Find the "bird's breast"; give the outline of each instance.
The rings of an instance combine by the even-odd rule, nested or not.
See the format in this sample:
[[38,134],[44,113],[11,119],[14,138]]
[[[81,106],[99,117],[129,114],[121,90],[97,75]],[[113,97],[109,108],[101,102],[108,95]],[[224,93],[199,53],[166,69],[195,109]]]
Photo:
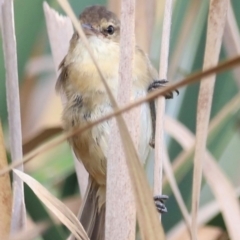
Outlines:
[[[102,82],[101,77],[89,53],[80,39],[71,52],[69,52],[67,56],[66,63],[69,67],[68,72],[68,76],[69,84],[74,85],[75,89],[84,94],[88,92],[88,91],[105,92],[105,88]],[[114,91],[117,89],[118,79],[119,52],[119,44],[112,42],[107,42],[94,36],[89,38],[89,44],[91,48],[95,58],[103,75],[107,82],[111,90]]]

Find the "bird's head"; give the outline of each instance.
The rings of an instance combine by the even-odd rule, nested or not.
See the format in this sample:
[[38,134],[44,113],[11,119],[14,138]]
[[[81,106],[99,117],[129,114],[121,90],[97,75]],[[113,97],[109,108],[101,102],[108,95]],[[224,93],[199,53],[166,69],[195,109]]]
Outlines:
[[96,36],[103,39],[112,41],[117,42],[119,42],[120,36],[120,22],[116,15],[112,12],[108,10],[103,6],[99,6],[95,5],[96,6],[91,6],[86,8],[80,15],[79,19],[82,27],[87,37]]

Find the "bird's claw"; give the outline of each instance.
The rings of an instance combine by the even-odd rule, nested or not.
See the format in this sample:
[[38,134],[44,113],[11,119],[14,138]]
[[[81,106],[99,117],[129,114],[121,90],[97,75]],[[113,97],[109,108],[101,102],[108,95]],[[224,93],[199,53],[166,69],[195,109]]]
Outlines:
[[[168,81],[164,79],[160,80],[155,80],[150,84],[148,88],[148,92],[154,91],[155,90],[161,87],[165,87],[166,85],[164,84],[168,83]],[[173,92],[166,92],[168,93],[164,93],[166,94],[164,95],[166,99],[172,99],[173,97]],[[174,90],[178,95],[179,93],[179,92],[176,88],[176,90]]]
[[154,200],[155,204],[156,207],[158,212],[162,214],[165,213],[167,213],[167,209],[165,205],[165,201],[169,198],[168,197],[167,195],[156,195],[158,196],[154,196]]

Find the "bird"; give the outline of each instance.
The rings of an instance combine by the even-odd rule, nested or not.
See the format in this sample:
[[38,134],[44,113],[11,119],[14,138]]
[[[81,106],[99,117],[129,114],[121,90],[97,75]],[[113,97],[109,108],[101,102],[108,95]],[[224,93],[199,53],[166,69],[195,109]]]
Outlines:
[[[85,126],[91,122],[113,111],[113,107],[103,84],[100,76],[92,60],[90,55],[78,33],[75,31],[70,41],[68,52],[62,61],[59,66],[60,73],[56,85],[56,90],[64,94],[66,98],[66,102],[63,110],[62,117],[63,128],[68,131]],[[72,136],[68,140],[77,158],[81,160],[89,175],[88,187],[81,208],[79,219],[90,239],[101,240],[105,239],[106,185],[107,163],[108,141],[111,131],[111,120],[107,120],[82,133]],[[79,17],[79,21],[88,40],[89,44],[110,89],[114,96],[117,97],[118,83],[118,76],[120,45],[120,21],[116,15],[105,7],[98,5],[86,7]],[[164,87],[167,82],[166,80],[158,80],[158,74],[147,56],[141,48],[136,45],[134,53],[132,92],[131,99],[135,99],[146,96],[150,92],[160,87]],[[142,163],[144,164],[150,149],[154,147],[156,113],[154,100],[141,105],[141,124],[143,131],[140,139],[139,148],[139,155]],[[154,201],[159,212],[162,213],[167,211],[164,202],[167,198],[166,194],[154,197]],[[174,93],[170,92],[165,94],[165,98],[172,98]]]

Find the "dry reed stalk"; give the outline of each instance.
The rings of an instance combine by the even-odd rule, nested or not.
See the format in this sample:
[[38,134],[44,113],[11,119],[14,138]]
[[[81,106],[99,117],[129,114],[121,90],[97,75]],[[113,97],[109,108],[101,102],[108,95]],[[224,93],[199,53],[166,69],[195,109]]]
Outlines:
[[[120,134],[121,128],[118,128],[117,123],[114,121],[111,127],[111,133],[109,141],[109,146],[107,172],[107,187],[106,222],[106,240],[116,239],[131,240],[135,239],[136,209],[131,181],[128,170],[127,162],[124,149],[121,143],[121,139]],[[122,0],[121,5],[121,29],[120,52],[119,75],[118,100],[118,105],[121,106],[129,103],[131,94],[132,84],[132,79],[133,59],[135,48],[134,20],[135,18],[135,0]],[[139,112],[133,111],[135,112],[128,113],[124,115],[128,128],[132,134],[132,136],[135,135],[134,139],[135,147],[137,144],[137,139],[140,127],[138,121],[135,120],[139,118]]]
[[[227,15],[227,20],[223,37],[223,43],[229,57],[234,57],[232,56],[240,55],[240,35],[239,30],[235,16],[233,10],[231,2],[230,2]],[[233,69],[233,71],[234,77],[237,84],[240,89],[240,67]]]
[[[199,201],[201,185],[202,175],[202,169],[203,161],[205,157],[205,149],[206,145],[208,124],[210,116],[210,112],[214,87],[216,74],[206,79],[201,82],[198,101],[197,114],[196,144],[195,150],[194,161],[193,179],[192,202],[192,230],[191,234],[192,240],[197,240],[197,220]],[[221,43],[227,14],[228,0],[219,1],[217,0],[211,0],[210,5],[208,22],[207,37],[203,70],[216,64],[217,64],[220,51]]]
[[[160,97],[157,102],[157,107],[156,126],[155,147],[155,151],[154,174],[154,195],[159,195],[162,191],[162,171],[163,153],[165,144],[164,137],[164,125],[165,103],[165,99],[162,97]],[[171,24],[172,4],[172,0],[166,0],[165,5],[163,24],[162,36],[161,47],[160,64],[159,69],[159,79],[167,79],[168,60],[170,35]]]
[[[56,74],[58,76],[58,67],[60,63],[65,56],[68,50],[69,42],[71,38],[73,33],[73,29],[71,21],[68,17],[64,17],[59,15],[56,11],[50,8],[48,4],[45,1],[43,5],[45,15],[50,44],[53,57]],[[73,154],[76,174],[77,174],[78,182],[80,188],[81,196],[83,197],[85,193],[87,185],[88,174],[83,165],[75,156],[74,152]],[[64,96],[60,96],[62,97],[62,102],[64,105]]]
[[[204,77],[210,76],[215,73],[219,73],[227,70],[240,64],[240,56],[235,58],[231,59],[219,64],[219,65],[210,68],[201,72],[196,73],[180,81],[155,91],[149,94],[145,97],[133,102],[128,105],[116,110],[112,113],[109,114],[102,118],[97,120],[82,128],[80,128],[70,132],[64,133],[60,136],[43,144],[27,154],[22,158],[24,159],[19,159],[14,162],[4,169],[0,171],[0,176],[1,176],[10,171],[21,164],[26,163],[31,160],[38,155],[47,151],[64,142],[70,137],[74,136],[75,134],[79,134],[94,126],[95,125],[119,115],[132,109],[133,108],[138,106],[145,102],[146,102],[159,96],[163,96],[165,94],[170,91],[174,91],[174,89],[182,87],[201,79]],[[232,112],[234,110],[231,108]],[[186,153],[189,154],[189,152]],[[192,151],[190,154],[191,155]],[[175,171],[175,166],[174,171]]]
[[[19,95],[18,76],[17,61],[16,42],[14,22],[14,17],[13,0],[9,0],[3,2],[2,6],[0,6],[0,13],[1,19],[3,46],[5,64],[6,74],[6,83],[7,103],[9,124],[10,140],[10,146],[11,158],[13,162],[18,159],[22,158],[22,137],[21,128],[20,105]],[[11,232],[15,232],[18,231],[25,226],[26,214],[23,187],[23,183],[19,177],[13,174],[13,204],[12,215]],[[18,167],[19,170],[23,171],[23,166],[21,163]]]
[[[0,239],[8,239],[10,231],[11,219],[12,199],[12,195],[11,184],[9,174],[5,174],[4,176],[0,177],[0,208],[1,212],[0,217]],[[7,159],[5,148],[1,122],[0,123],[0,169],[1,169],[5,168],[8,164]]]

